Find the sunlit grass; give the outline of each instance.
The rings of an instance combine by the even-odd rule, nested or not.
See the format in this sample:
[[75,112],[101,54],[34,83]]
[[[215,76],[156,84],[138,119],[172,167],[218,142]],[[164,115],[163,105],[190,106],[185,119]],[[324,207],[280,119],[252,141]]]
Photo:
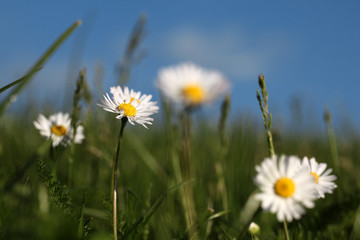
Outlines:
[[[219,156],[218,133],[214,122],[200,121],[194,127],[191,150],[192,158],[191,166],[194,172],[194,200],[199,217],[207,214],[210,207],[216,213],[225,210],[229,213],[213,220],[209,238],[221,238],[225,233],[236,238],[242,229],[240,218],[240,214],[248,197],[255,189],[253,182],[255,174],[254,165],[259,163],[267,154],[267,145],[261,128],[254,122],[254,118],[244,116],[228,126],[229,144],[229,152],[224,159],[224,175],[228,196],[228,209],[223,209],[221,198],[216,197],[217,176],[214,167]],[[44,141],[33,127],[31,121],[23,118],[20,114],[17,118],[8,116],[1,119],[0,129],[2,133],[0,137],[2,166],[0,170],[2,195],[1,202],[1,233],[4,238],[27,236],[33,239],[47,239],[46,233],[51,228],[54,235],[66,234],[60,229],[76,226],[72,231],[66,231],[70,236],[77,237],[78,220],[68,216],[50,200],[50,206],[47,212],[41,211],[39,199],[40,190],[43,183],[39,175],[38,162],[40,154],[49,169],[55,164],[50,161],[47,149],[42,153],[36,153]],[[73,184],[71,188],[67,187],[69,149],[59,149],[57,176],[58,182],[64,186],[64,191],[70,196],[75,209],[80,212],[84,194],[86,192],[85,221],[89,220],[88,227],[88,238],[94,237],[99,233],[106,233],[111,240],[111,200],[110,189],[112,160],[117,132],[112,129],[118,123],[105,116],[90,112],[82,119],[87,138],[83,144],[75,147],[73,169]],[[133,131],[138,132],[130,137],[125,132],[120,165],[119,192],[120,227],[125,231],[145,214],[152,204],[171,187],[176,186],[168,140],[169,136],[160,123],[156,124],[145,133],[134,127],[129,127],[128,132]],[[290,233],[300,236],[310,236],[325,240],[332,235],[347,238],[351,235],[355,217],[355,210],[358,206],[357,162],[353,160],[360,154],[356,142],[349,146],[340,147],[339,152],[344,159],[343,170],[346,174],[337,180],[338,187],[333,195],[329,195],[323,200],[316,202],[316,209],[309,210],[300,221],[293,222],[289,225]],[[146,226],[142,224],[136,231],[141,240],[146,228],[149,232],[148,239],[166,239],[186,237],[186,229],[178,190],[174,189],[166,194]],[[274,143],[278,151],[304,156],[316,156],[319,161],[326,162],[331,166],[330,150],[326,139],[306,137],[298,142],[283,134],[280,141]],[[261,236],[268,239],[277,237],[283,228],[270,213],[259,213],[254,220],[261,228]],[[201,236],[204,236],[206,223],[199,226]],[[156,167],[151,167],[151,160],[155,159],[157,163]],[[58,221],[50,221],[46,219],[58,219]]]
[[[149,129],[128,124],[122,136],[120,156],[117,192],[117,214],[114,225],[113,211],[112,167],[121,121],[96,106],[98,99],[91,99],[90,89],[86,82],[85,71],[81,71],[78,82],[69,91],[74,92],[72,123],[74,127],[80,123],[84,128],[85,140],[80,144],[73,144],[69,147],[59,146],[52,148],[50,142],[41,137],[33,124],[38,114],[54,114],[49,110],[45,111],[33,106],[22,106],[25,111],[14,113],[4,112],[0,119],[0,239],[114,239],[114,226],[119,239],[251,239],[248,229],[250,222],[255,222],[261,228],[258,239],[285,239],[283,226],[274,215],[260,210],[253,200],[253,195],[257,190],[253,181],[256,174],[255,167],[269,155],[279,154],[315,157],[317,161],[326,163],[336,171],[338,188],[324,199],[317,200],[315,209],[308,209],[301,219],[287,224],[290,239],[358,239],[360,222],[360,180],[359,173],[360,141],[356,138],[346,138],[339,142],[329,119],[330,113],[326,112],[327,120],[317,133],[299,133],[287,132],[283,128],[271,129],[271,121],[275,123],[277,119],[268,114],[267,97],[262,91],[262,98],[266,97],[266,102],[261,102],[262,111],[257,115],[243,114],[228,120],[228,114],[231,109],[231,95],[225,97],[222,109],[213,109],[210,117],[202,117],[194,111],[182,123],[180,112],[170,107],[169,103],[159,100],[160,110]],[[132,50],[126,52],[119,79],[121,83],[127,82],[130,75],[130,62],[144,27],[138,25],[131,38],[137,40]],[[192,191],[192,204],[197,217],[190,222],[186,221],[187,205],[183,203],[185,188]],[[15,82],[3,89],[13,88],[17,95],[21,89],[16,90],[21,82]],[[184,154],[189,156],[185,166],[180,164]],[[254,86],[254,98],[247,101],[256,101],[256,86]],[[104,95],[92,89],[94,95]],[[38,65],[30,74],[34,74],[38,69]],[[191,170],[191,175],[187,176],[186,170]],[[137,24],[144,24],[143,20]],[[261,116],[265,127],[264,131]]]

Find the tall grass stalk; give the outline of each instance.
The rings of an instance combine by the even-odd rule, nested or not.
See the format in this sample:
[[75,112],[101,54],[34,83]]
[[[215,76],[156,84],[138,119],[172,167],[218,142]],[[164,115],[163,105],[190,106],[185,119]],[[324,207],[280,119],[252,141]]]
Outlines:
[[333,166],[338,175],[339,173],[340,175],[340,166],[339,162],[337,145],[336,140],[335,133],[333,128],[331,114],[329,109],[327,108],[325,108],[324,117],[324,121],[325,119],[327,133],[330,150],[331,155],[333,163]]
[[127,82],[130,76],[131,70],[131,66],[135,63],[141,61],[144,56],[144,52],[141,52],[136,55],[135,54],[136,51],[139,47],[145,36],[145,27],[147,19],[145,15],[140,15],[134,27],[126,47],[125,52],[118,66],[118,70],[119,74],[118,81],[119,85],[124,86]]
[[58,153],[59,155],[58,147],[54,147],[53,148],[52,143],[49,148],[49,153],[50,161],[54,164],[52,170],[53,177],[56,179],[57,177],[57,170],[59,162],[58,159],[59,158]]
[[[258,77],[258,83],[260,87],[260,92],[257,88],[256,95],[262,115],[263,123],[265,128],[269,155],[271,157],[275,155],[274,145],[273,142],[271,130],[272,122],[272,116],[269,112],[268,107],[268,93],[266,87],[264,74],[260,74]],[[239,234],[240,239],[244,237],[250,224],[255,216],[260,210],[260,202],[254,198],[256,192],[253,192],[248,198],[244,208],[243,209],[240,214],[239,222],[244,224]]]
[[[221,106],[220,113],[220,117],[218,125],[219,141],[220,139],[219,146],[220,144],[219,151],[219,156],[216,160],[214,166],[215,164],[215,171],[217,179],[216,189],[215,196],[217,199],[221,198],[222,207],[226,212],[229,208],[227,191],[225,181],[224,171],[224,167],[223,167],[226,154],[228,153],[228,139],[226,135],[226,122],[229,114],[230,108],[230,96],[231,95],[227,94],[224,99]],[[208,220],[206,227],[206,233],[205,237],[210,234],[213,223],[213,220]],[[228,220],[228,214],[224,217]],[[214,203],[210,202],[210,206]]]
[[264,74],[260,74],[258,77],[258,83],[260,87],[261,91],[261,96],[259,90],[257,90],[257,97],[262,114],[263,122],[266,132],[268,146],[269,152],[269,156],[271,157],[275,155],[275,153],[272,136],[271,130],[272,124],[272,116],[268,109],[268,93],[266,87]]
[[230,106],[230,94],[226,95],[223,101],[221,108],[221,117],[220,117],[218,129],[219,129],[220,149],[220,155],[215,164],[215,169],[217,176],[217,195],[221,197],[221,198],[222,203],[224,211],[228,209],[228,201],[227,192],[223,167],[225,157],[228,151],[228,140],[226,136],[226,122],[229,114]]
[[192,239],[199,239],[196,227],[193,227],[196,223],[197,216],[195,208],[192,183],[190,180],[192,179],[191,168],[190,144],[191,138],[191,109],[185,109],[185,110],[181,117],[182,119],[182,135],[181,139],[182,153],[182,168],[183,166],[182,177],[183,181],[187,182],[190,181],[190,182],[183,186],[183,203],[185,211],[185,216],[186,226],[189,232],[189,237]]
[[[272,124],[272,116],[268,109],[268,93],[266,87],[264,74],[260,74],[258,77],[258,83],[260,87],[261,91],[261,96],[259,90],[257,90],[257,97],[262,114],[263,121],[267,136],[267,140],[269,152],[270,157],[273,157],[275,154],[274,146],[272,136],[271,130]],[[287,223],[285,219],[283,222],[285,237],[286,240],[290,240]]]
[[127,118],[125,117],[121,119],[121,125],[117,143],[116,152],[113,160],[112,177],[113,175],[112,182],[113,202],[113,225],[114,239],[117,240],[117,181],[118,165],[120,149],[122,139],[125,126],[127,122]]
[[81,107],[79,103],[81,99],[82,91],[85,79],[85,70],[81,70],[79,76],[79,77],[76,83],[76,88],[74,92],[73,101],[73,111],[71,117],[71,125],[73,129],[73,135],[72,142],[70,148],[69,164],[68,177],[68,186],[71,187],[72,183],[72,174],[74,158],[75,144],[75,137],[77,132],[77,128],[79,124],[79,120],[78,122],[80,111],[81,111]]
[[[149,223],[147,222],[144,226],[143,234],[142,235],[142,239],[144,240],[148,240],[149,238],[149,234],[150,232],[149,227]],[[152,184],[149,184],[148,192],[147,194],[148,196],[146,200],[145,199],[145,204],[146,208],[148,208],[149,209],[151,205],[150,199],[152,188]]]
[[16,97],[23,89],[29,82],[35,74],[37,72],[42,68],[45,63],[55,52],[64,42],[73,32],[77,27],[81,25],[82,22],[83,21],[79,20],[74,23],[63,33],[59,36],[56,40],[48,49],[38,60],[28,72],[24,78],[14,87],[10,93],[0,104],[0,115],[4,112],[9,105],[13,102]]
[[84,193],[83,199],[82,206],[80,214],[79,224],[78,231],[78,238],[80,239],[84,237],[85,236],[84,227],[85,229],[84,218],[84,212],[86,200],[86,193]]
[[[188,217],[187,204],[187,197],[185,191],[185,186],[189,184],[189,182],[185,183],[184,178],[182,171],[182,168],[178,151],[178,146],[177,142],[179,135],[179,129],[178,125],[172,125],[172,107],[170,103],[161,95],[162,103],[165,115],[166,129],[168,133],[169,143],[169,153],[176,182],[176,184],[181,184],[180,195],[182,207],[184,211],[185,224],[187,229],[191,229],[191,223]],[[180,124],[182,127],[183,133],[186,124],[183,114],[179,117],[182,120]],[[184,141],[184,132],[182,135],[182,141]],[[184,148],[181,149],[184,151]]]
[[21,83],[23,81],[27,81],[25,80],[31,77],[31,76],[42,69],[44,67],[40,67],[37,69],[31,69],[29,73],[28,73],[24,76],[17,80],[1,88],[0,89],[0,93],[1,93],[11,87],[16,85],[17,84]]

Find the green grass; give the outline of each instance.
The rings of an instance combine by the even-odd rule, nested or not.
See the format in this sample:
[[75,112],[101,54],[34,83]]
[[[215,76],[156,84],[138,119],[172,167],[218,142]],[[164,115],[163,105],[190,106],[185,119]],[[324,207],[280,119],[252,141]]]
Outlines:
[[[147,130],[140,126],[126,125],[120,152],[118,182],[118,239],[189,239],[196,235],[201,239],[252,239],[247,232],[249,221],[255,221],[261,228],[260,239],[285,239],[283,227],[273,214],[249,208],[253,202],[250,196],[256,190],[253,180],[255,176],[255,168],[269,153],[267,138],[272,132],[275,151],[278,155],[284,154],[313,157],[336,170],[338,188],[324,199],[317,200],[315,208],[310,210],[298,221],[293,221],[288,225],[291,239],[360,239],[360,179],[359,175],[360,139],[352,137],[337,139],[337,145],[329,121],[317,134],[287,132],[283,129],[265,131],[261,125],[261,111],[257,116],[245,115],[229,119],[219,117],[227,115],[227,108],[213,110],[211,120],[196,114],[192,118],[192,132],[190,142],[190,161],[191,177],[181,183],[174,163],[182,164],[181,122],[165,103],[155,117],[154,125]],[[66,148],[62,147],[50,148],[50,143],[43,139],[32,124],[40,113],[47,116],[54,113],[49,110],[44,112],[33,106],[22,106],[23,112],[11,113],[4,112],[0,117],[0,239],[113,239],[112,200],[111,182],[113,160],[121,122],[110,113],[104,111],[95,105],[98,99],[91,99],[90,90],[86,88],[86,77],[81,75],[82,83],[78,82],[74,100],[73,124],[80,120],[85,129],[85,141],[81,144]],[[121,83],[129,80],[132,59],[143,35],[143,25],[145,20],[140,18],[129,41],[129,50],[125,54],[119,77]],[[2,111],[6,109],[12,94],[19,94],[25,85],[56,49],[52,47],[39,60],[24,78],[2,87],[2,91],[12,88],[9,97],[4,99]],[[182,199],[182,188],[192,185],[197,222],[187,229]],[[52,45],[58,47],[78,25],[74,24]],[[338,157],[339,166],[334,166],[334,158]],[[326,135],[326,125],[330,133],[330,142]],[[105,93],[92,90],[94,95],[100,95]],[[248,101],[257,101],[254,87],[254,98]],[[271,120],[276,124],[276,117]]]
[[[2,239],[78,239],[78,230],[83,202],[85,204],[83,221],[86,225],[86,239],[112,239],[112,213],[110,189],[112,160],[120,123],[114,116],[99,109],[95,111],[84,109],[86,113],[82,117],[86,138],[85,142],[75,146],[72,187],[67,187],[69,149],[60,147],[55,151],[58,157],[56,186],[60,189],[53,189],[44,181],[43,172],[39,170],[39,160],[43,161],[48,173],[56,166],[49,156],[48,145],[40,152],[38,148],[44,144],[44,140],[32,125],[32,120],[37,116],[5,115],[0,121],[1,196],[0,205],[0,230]],[[140,126],[128,126],[125,130],[119,165],[119,229],[121,234],[128,234],[129,239],[187,239],[187,235],[178,184],[175,179],[171,161],[172,142],[179,143],[160,123],[161,119],[157,119],[152,127],[147,131]],[[211,239],[226,239],[226,234],[232,238],[238,237],[242,230],[240,214],[249,196],[255,189],[253,182],[255,174],[254,166],[267,156],[267,146],[264,133],[253,118],[245,117],[234,119],[227,129],[228,143],[228,150],[223,160],[223,166],[229,209],[222,208],[221,198],[216,193],[217,176],[214,167],[220,155],[218,131],[214,123],[202,120],[194,124],[191,148],[191,167],[193,174],[194,200],[199,219],[199,236]],[[341,173],[336,172],[338,188],[324,199],[317,200],[315,209],[309,210],[300,221],[295,221],[289,224],[290,233],[296,239],[349,239],[352,233],[360,198],[358,183],[358,140],[347,140],[345,145],[339,144]],[[331,156],[327,139],[308,136],[291,136],[284,133],[274,141],[276,152],[301,156],[314,156],[318,161],[331,163]],[[261,227],[261,239],[277,239],[282,236],[282,227],[271,213],[260,212],[254,219]],[[227,210],[228,213],[212,220],[205,218],[210,214],[208,208],[214,209],[214,214]],[[44,199],[49,202],[49,209],[41,209]],[[132,226],[144,216],[149,218],[137,225]],[[213,221],[210,230],[205,230],[209,221]],[[60,191],[64,196],[60,199],[56,191]],[[69,212],[67,200],[71,201]],[[251,239],[246,233],[244,239]],[[154,168],[152,160],[157,162]]]

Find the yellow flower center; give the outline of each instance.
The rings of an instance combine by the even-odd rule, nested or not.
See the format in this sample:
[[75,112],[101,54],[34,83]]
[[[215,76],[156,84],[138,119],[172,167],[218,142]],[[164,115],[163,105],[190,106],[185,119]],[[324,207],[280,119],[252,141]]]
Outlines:
[[182,89],[182,95],[187,99],[193,104],[198,104],[202,102],[203,102],[205,95],[203,89],[198,85],[188,85]]
[[313,172],[310,172],[311,175],[313,175],[315,182],[316,183],[318,183],[319,179],[319,175],[318,177],[317,173]]
[[291,197],[295,191],[295,185],[293,181],[289,178],[284,177],[279,179],[276,181],[274,188],[276,194],[284,198]]
[[53,125],[51,128],[51,132],[56,135],[59,136],[64,136],[66,134],[67,130],[65,126],[61,125]]
[[[118,110],[124,112],[124,115],[132,117],[133,116],[135,116],[136,112],[136,108],[131,104],[133,100],[134,100],[136,99],[132,97],[130,100],[130,103],[123,103],[118,106]],[[139,103],[139,100],[136,101]]]

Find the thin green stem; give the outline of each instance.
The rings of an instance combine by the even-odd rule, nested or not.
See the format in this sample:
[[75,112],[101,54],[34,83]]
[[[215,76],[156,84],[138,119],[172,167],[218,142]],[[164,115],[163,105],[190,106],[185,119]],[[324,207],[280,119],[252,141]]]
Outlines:
[[54,53],[64,42],[73,32],[80,24],[81,26],[81,20],[78,20],[73,24],[63,33],[58,38],[48,49],[33,66],[26,75],[25,78],[20,83],[13,87],[12,91],[9,94],[4,100],[0,102],[0,115],[4,112],[9,105],[13,102],[12,99],[17,96],[30,81],[33,77],[34,75],[46,62]]
[[268,93],[266,87],[264,74],[260,74],[258,78],[258,83],[260,87],[261,91],[261,96],[259,90],[257,90],[257,97],[262,114],[263,121],[267,136],[267,140],[270,158],[271,157],[275,155],[273,140],[271,131],[272,123],[272,115],[269,113],[268,108]]
[[183,122],[182,141],[183,159],[184,173],[185,179],[186,181],[189,180],[190,176],[190,134],[191,124],[190,115],[189,111],[186,111],[185,115],[183,117]]
[[228,207],[228,202],[227,191],[225,181],[224,170],[223,165],[225,157],[228,152],[228,139],[226,135],[226,122],[229,114],[230,106],[230,96],[229,94],[225,96],[225,97],[221,107],[221,116],[219,121],[218,130],[219,128],[220,150],[220,155],[217,159],[216,163],[215,164],[215,171],[217,175],[217,196],[220,196],[222,201],[223,209],[226,210],[230,207]]
[[[171,122],[171,117],[172,113],[171,109],[171,105],[162,98],[163,106],[165,113],[166,126],[169,134],[170,150],[171,148],[170,154],[172,162],[173,172],[174,170],[175,179],[177,184],[183,184],[187,179],[184,180],[183,173],[182,169],[184,161],[183,156],[188,154],[184,154],[180,157],[177,146],[178,137],[180,132],[178,128],[173,126]],[[185,185],[187,185],[190,183],[186,183],[181,188],[179,192],[180,194],[182,207],[183,207],[186,226],[190,230],[191,224],[188,217],[187,210],[187,197],[185,193]],[[184,118],[186,117],[182,113],[179,117],[179,125],[181,128],[182,135],[181,136],[181,141],[182,153],[185,147],[184,142],[185,137],[184,135],[185,129],[184,125],[187,124]]]
[[71,150],[70,154],[69,159],[68,177],[68,187],[71,187],[72,185],[72,180],[73,164],[74,160],[73,157],[73,153]]
[[58,158],[57,154],[56,147],[53,147],[51,143],[49,151],[50,157],[50,158],[52,161],[54,165],[52,166],[54,166],[52,170],[52,173],[55,179],[57,179],[57,174],[58,162]]
[[124,129],[127,122],[127,118],[122,118],[120,131],[119,134],[115,156],[113,160],[113,166],[112,173],[113,179],[112,183],[113,201],[113,225],[114,239],[117,240],[117,176],[118,170],[117,172],[119,158],[120,148]]
[[[191,127],[191,115],[190,117],[191,109],[186,109],[182,120],[182,152],[183,174],[183,180],[188,182],[191,178],[190,155],[190,149]],[[185,212],[186,225],[188,230],[192,230],[189,232],[190,238],[194,239],[198,239],[197,230],[191,227],[196,223],[196,217],[197,219],[194,201],[192,184],[190,183],[183,185],[183,192],[184,196],[183,196]]]
[[274,147],[273,143],[272,134],[270,130],[267,130],[267,140],[269,148],[269,153],[270,157],[274,156],[275,154]]
[[336,141],[335,132],[332,125],[331,114],[329,110],[330,109],[325,109],[324,117],[326,125],[328,138],[331,155],[333,161],[333,165],[335,170],[338,174],[340,174],[338,154],[337,144]]
[[73,135],[71,144],[70,149],[69,163],[68,176],[68,186],[71,187],[72,185],[72,176],[74,159],[75,147],[75,140],[79,123],[79,121],[78,121],[81,108],[79,104],[83,94],[83,89],[86,84],[85,83],[85,70],[81,70],[79,76],[79,77],[76,83],[76,88],[74,92],[73,99],[73,111],[71,117],[71,124],[73,131]]
[[137,62],[140,62],[144,56],[142,53],[135,54],[139,47],[145,36],[145,27],[147,19],[145,15],[141,15],[138,19],[135,26],[134,27],[130,37],[128,40],[128,43],[124,54],[118,67],[119,71],[119,85],[124,86],[127,82],[130,76],[131,68],[132,65]]
[[284,228],[285,238],[286,240],[290,240],[288,229],[286,220],[283,221]]

